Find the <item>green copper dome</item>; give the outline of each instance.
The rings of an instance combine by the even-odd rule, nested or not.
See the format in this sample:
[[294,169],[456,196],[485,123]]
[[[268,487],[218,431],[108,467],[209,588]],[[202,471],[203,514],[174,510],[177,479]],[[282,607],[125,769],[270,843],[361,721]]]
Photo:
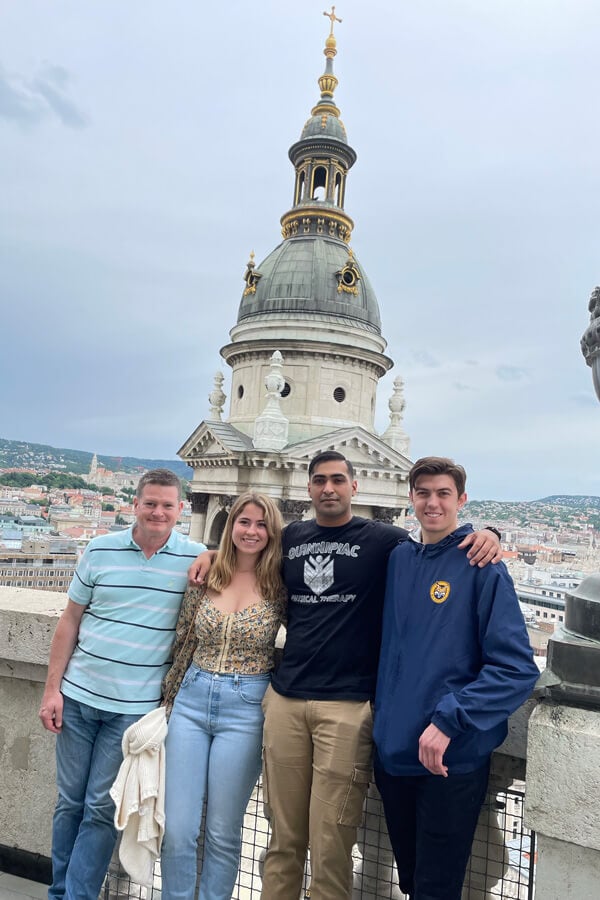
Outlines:
[[330,113],[323,113],[321,114],[313,115],[308,119],[303,128],[301,135],[300,140],[317,137],[332,138],[344,143],[347,143],[346,129],[338,116]]
[[359,328],[381,334],[381,325],[377,299],[368,279],[349,248],[339,240],[322,237],[291,237],[278,245],[255,270],[258,277],[253,291],[245,291],[239,309],[238,324],[256,317],[268,317],[275,314],[288,314],[295,319],[306,317],[324,316],[347,320]]

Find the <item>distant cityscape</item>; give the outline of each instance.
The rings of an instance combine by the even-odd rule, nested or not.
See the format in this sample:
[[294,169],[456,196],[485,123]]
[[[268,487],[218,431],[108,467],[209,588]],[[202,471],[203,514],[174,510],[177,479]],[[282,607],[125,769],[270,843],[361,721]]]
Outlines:
[[[159,460],[101,456],[83,451],[59,449],[46,445],[0,439],[0,586],[66,592],[81,552],[91,538],[129,526],[134,521],[133,498],[140,475],[149,468],[168,467],[186,480],[192,472],[181,460]],[[590,573],[600,569],[600,497],[555,495],[530,502],[470,501],[465,508],[462,520],[472,522],[477,529],[491,523],[502,531],[503,557],[515,582],[535,652],[543,665],[549,636],[564,619],[565,595]],[[189,534],[192,506],[186,498],[177,529]],[[409,513],[404,524],[410,529],[418,525]]]
[[[81,552],[92,538],[127,527],[134,521],[133,499],[140,475],[149,468],[165,467],[174,471],[185,480],[192,471],[179,460],[158,460],[99,456],[83,451],[59,449],[44,445],[0,439],[0,586],[66,592]],[[190,532],[191,505],[186,498],[177,528],[184,533]]]

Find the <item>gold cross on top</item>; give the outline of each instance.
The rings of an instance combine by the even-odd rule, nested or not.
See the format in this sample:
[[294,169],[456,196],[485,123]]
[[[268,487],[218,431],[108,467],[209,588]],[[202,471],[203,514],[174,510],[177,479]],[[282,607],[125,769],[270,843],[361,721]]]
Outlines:
[[337,22],[341,23],[343,21],[339,18],[335,16],[335,7],[333,4],[330,12],[323,11],[323,15],[329,18],[331,22],[330,35],[333,36],[334,23]]

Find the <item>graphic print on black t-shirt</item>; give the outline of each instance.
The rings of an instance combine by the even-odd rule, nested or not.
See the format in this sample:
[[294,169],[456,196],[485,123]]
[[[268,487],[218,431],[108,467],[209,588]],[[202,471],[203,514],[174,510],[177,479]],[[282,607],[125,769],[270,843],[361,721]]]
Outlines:
[[333,583],[334,579],[334,564],[330,556],[324,557],[320,555],[314,557],[310,557],[304,564],[304,579],[307,586],[312,589],[315,594],[320,595],[324,593]]
[[294,602],[305,603],[330,602],[353,602],[356,598],[356,593],[326,593],[334,584],[336,577],[336,556],[351,557],[357,559],[360,553],[360,544],[351,545],[346,542],[321,541],[301,544],[290,548],[287,555],[288,559],[304,559],[303,572],[304,584],[312,594],[293,594],[290,599]]
[[287,696],[309,699],[337,699],[367,700],[373,697],[379,650],[385,576],[389,552],[407,535],[403,529],[371,520],[354,517],[343,526],[323,527],[312,521],[292,523],[285,529],[283,541],[284,560],[283,573],[288,595],[288,615],[287,638],[282,661],[273,678],[273,689]]

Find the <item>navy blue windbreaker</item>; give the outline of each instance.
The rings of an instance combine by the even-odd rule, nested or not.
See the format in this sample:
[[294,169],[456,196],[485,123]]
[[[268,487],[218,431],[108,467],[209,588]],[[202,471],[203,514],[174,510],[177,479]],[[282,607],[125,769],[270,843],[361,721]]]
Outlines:
[[450,774],[471,772],[482,765],[506,736],[508,717],[528,698],[539,675],[514,587],[504,564],[489,565],[482,569],[470,566],[464,551],[456,547],[473,528],[465,524],[438,543],[425,545],[409,540],[396,547],[389,558],[383,620],[383,633],[375,705],[374,737],[380,762],[391,775],[416,775],[428,773],[418,760],[418,739],[431,722],[452,739],[443,758]]

